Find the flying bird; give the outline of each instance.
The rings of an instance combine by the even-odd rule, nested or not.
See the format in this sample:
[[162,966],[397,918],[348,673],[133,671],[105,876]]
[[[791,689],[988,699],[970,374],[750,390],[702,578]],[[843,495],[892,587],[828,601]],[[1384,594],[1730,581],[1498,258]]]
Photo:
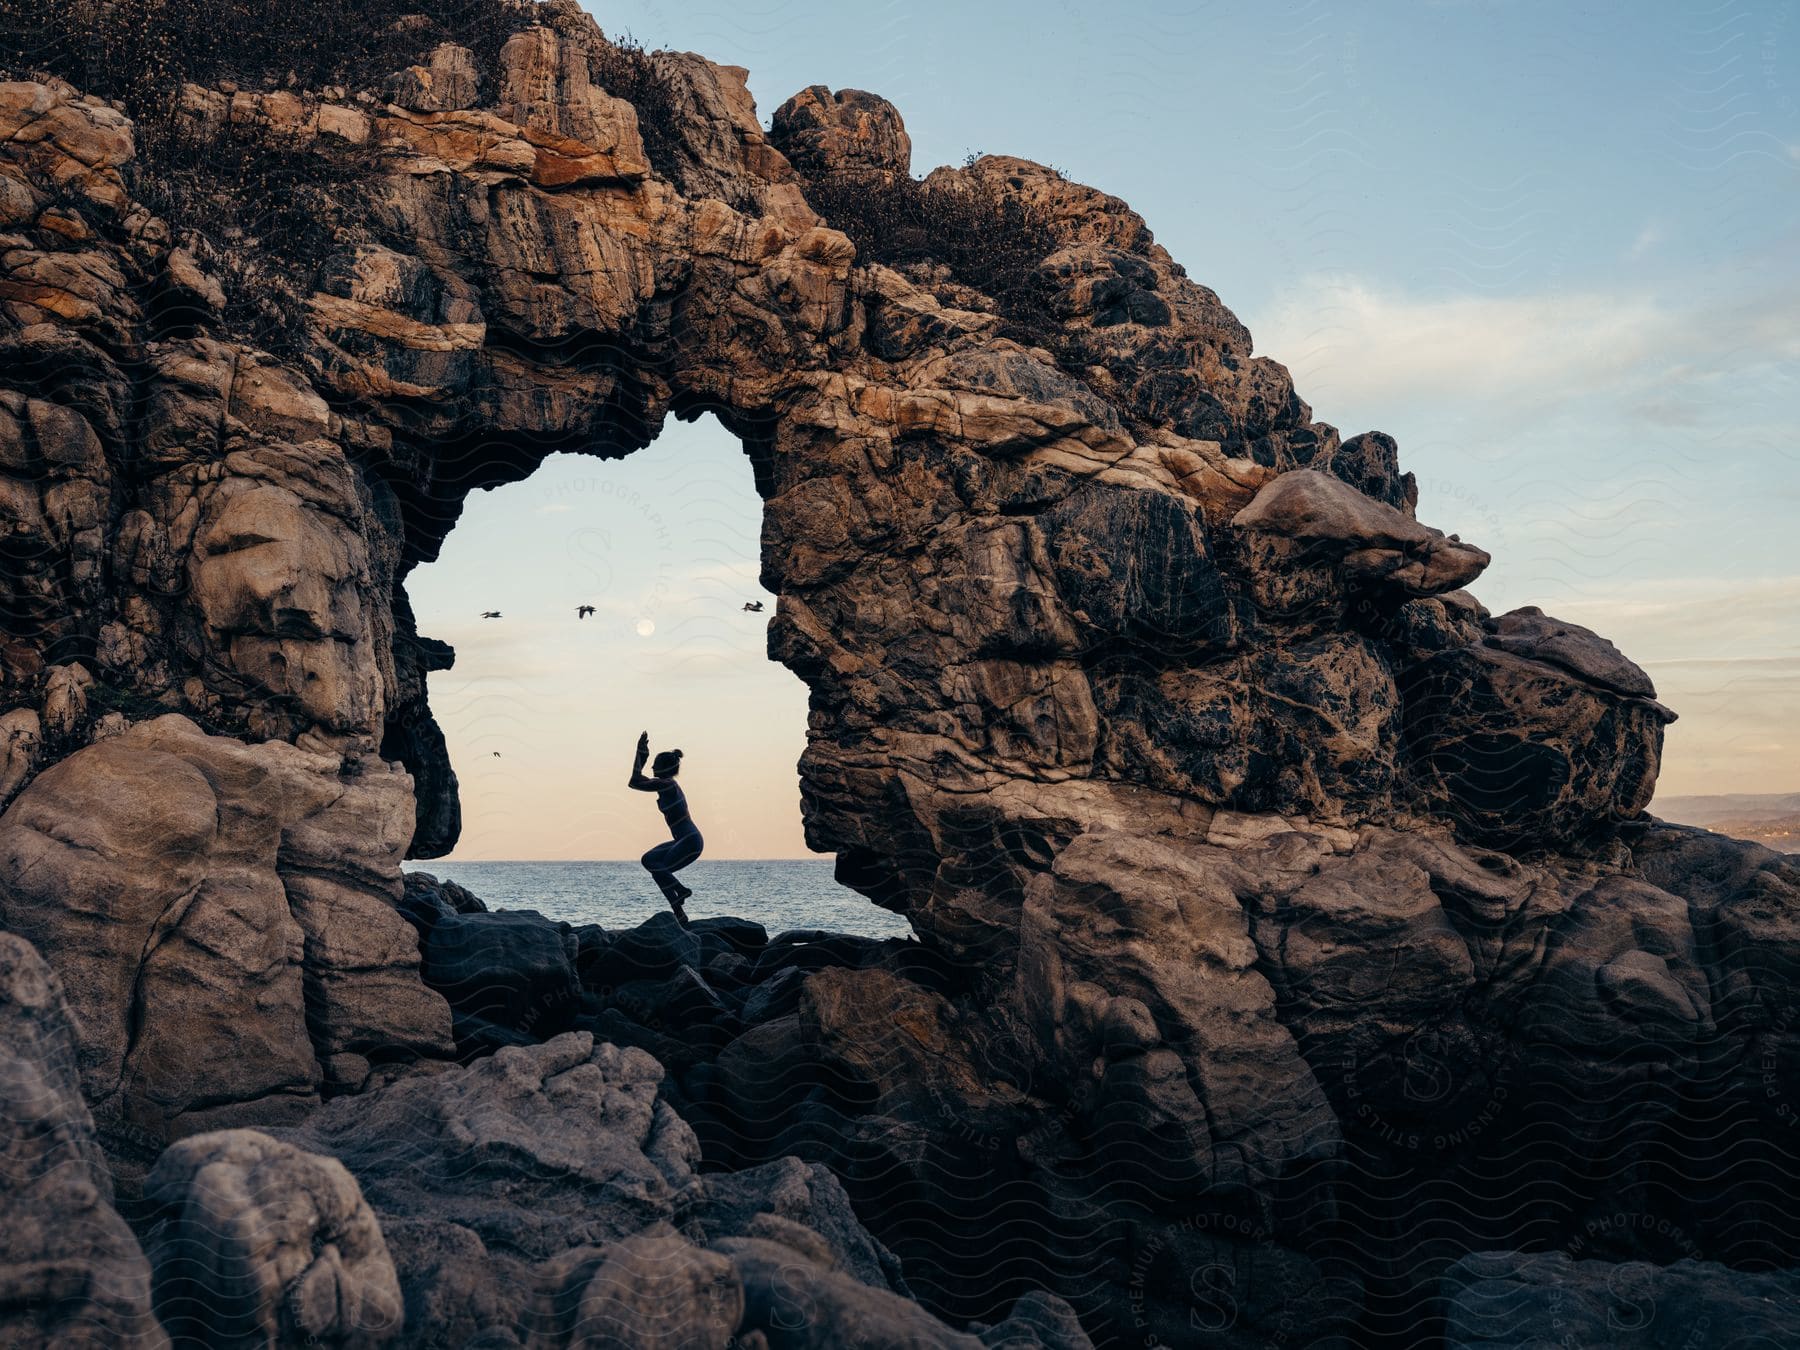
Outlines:
[[502,617],[501,611],[486,611],[482,612],[481,617],[485,619],[498,619]]
[[743,612],[759,613],[763,611],[764,607],[764,602],[760,600],[751,602],[747,602],[742,606]]
[[493,757],[501,757],[501,752],[496,751],[492,753]]
[[578,619],[584,619],[596,612],[595,606],[585,604],[577,607],[577,611]]

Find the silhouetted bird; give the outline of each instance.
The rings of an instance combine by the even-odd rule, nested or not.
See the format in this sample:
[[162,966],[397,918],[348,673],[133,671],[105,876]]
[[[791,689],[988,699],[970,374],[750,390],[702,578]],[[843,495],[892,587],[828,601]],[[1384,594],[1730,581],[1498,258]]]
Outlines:
[[501,757],[501,752],[496,751],[492,753],[493,757]]
[[480,616],[485,619],[497,619],[502,617],[501,611],[484,611]]
[[595,613],[595,606],[591,605],[580,605],[577,609],[578,619],[583,619]]
[[761,613],[764,608],[764,602],[758,600],[751,602],[747,602],[742,606],[743,612]]

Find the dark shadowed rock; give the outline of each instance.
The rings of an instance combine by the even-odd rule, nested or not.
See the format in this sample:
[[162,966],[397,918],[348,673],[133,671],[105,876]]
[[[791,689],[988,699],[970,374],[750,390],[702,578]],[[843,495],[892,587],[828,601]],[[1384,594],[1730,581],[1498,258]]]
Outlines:
[[790,1014],[797,1005],[808,972],[799,966],[785,966],[767,978],[751,986],[741,1004],[741,1019],[747,1025],[755,1025]]
[[1445,1302],[1445,1345],[1453,1350],[1518,1350],[1537,1345],[1626,1346],[1678,1350],[1682,1347],[1774,1346],[1788,1340],[1800,1314],[1800,1279],[1790,1272],[1753,1273],[1689,1259],[1660,1267],[1640,1262],[1617,1264],[1594,1260],[1577,1261],[1560,1252],[1532,1254],[1487,1252],[1466,1256],[1445,1272],[1440,1293]]
[[868,1288],[846,1275],[813,1266],[796,1265],[790,1248],[761,1238],[730,1238],[714,1243],[712,1249],[728,1257],[743,1285],[746,1325],[763,1331],[772,1350],[815,1350],[848,1345],[906,1346],[924,1350],[974,1350],[1003,1346],[1027,1350],[1091,1350],[1091,1342],[1050,1299],[1034,1296],[1017,1316],[979,1335],[955,1332],[904,1298]]
[[792,930],[778,935],[758,958],[752,978],[759,986],[790,969],[808,973],[832,967],[859,968],[870,963],[884,948],[883,941],[857,935],[817,930]]
[[592,990],[609,990],[634,981],[669,979],[683,966],[695,967],[703,964],[702,938],[691,929],[682,929],[672,913],[659,913],[635,928],[609,933],[596,949],[582,951],[582,984]]
[[709,1238],[740,1237],[772,1237],[793,1243],[795,1230],[804,1230],[799,1241],[811,1248],[822,1264],[842,1272],[872,1288],[908,1295],[898,1260],[866,1231],[857,1219],[841,1183],[825,1167],[788,1156],[759,1167],[735,1173],[708,1174],[703,1180],[703,1193],[690,1212]]
[[459,1016],[479,1020],[544,1039],[567,1027],[579,1010],[579,984],[559,926],[533,911],[501,911],[497,912],[439,914],[421,941],[422,974],[426,984],[445,997]]
[[[1504,846],[1567,844],[1603,834],[1642,812],[1654,790],[1665,726],[1674,716],[1649,697],[1625,694],[1577,674],[1568,663],[1577,659],[1564,639],[1554,650],[1560,659],[1553,665],[1499,645],[1466,646],[1430,656],[1401,679],[1406,739],[1416,778],[1433,801],[1459,821],[1473,840]],[[1521,639],[1510,643],[1520,650],[1538,650],[1538,643]],[[1630,674],[1604,663],[1612,678],[1630,681]]]
[[[1234,645],[1239,628],[1197,507],[1168,494],[1078,488],[1038,518],[1057,593],[1068,608],[1082,647],[1123,640],[1162,649],[1217,651]],[[1017,645],[1027,648],[1045,641],[1041,623],[1019,636]]]
[[404,893],[400,905],[401,910],[424,934],[439,915],[480,913],[487,912],[488,907],[480,898],[455,881],[439,879],[431,874],[414,870],[403,872]]
[[745,1313],[745,1292],[738,1272],[726,1256],[695,1246],[664,1224],[601,1249],[577,1248],[539,1267],[536,1278],[539,1294],[534,1322],[538,1336],[554,1345],[642,1347],[646,1350],[734,1350]]
[[518,1343],[517,1329],[525,1325],[533,1292],[532,1269],[526,1261],[499,1251],[490,1251],[472,1230],[445,1220],[408,1218],[392,1213],[381,1215],[381,1228],[403,1292],[406,1344],[440,1350],[483,1344],[512,1347]]

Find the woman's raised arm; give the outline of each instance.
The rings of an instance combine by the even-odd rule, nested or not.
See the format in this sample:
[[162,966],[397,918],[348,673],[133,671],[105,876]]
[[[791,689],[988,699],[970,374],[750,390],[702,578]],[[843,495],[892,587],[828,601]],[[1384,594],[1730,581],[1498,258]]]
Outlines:
[[643,774],[643,768],[649,756],[648,732],[640,734],[631,775],[628,781],[628,787],[642,791],[659,792],[674,785],[674,780],[667,778],[648,777]]

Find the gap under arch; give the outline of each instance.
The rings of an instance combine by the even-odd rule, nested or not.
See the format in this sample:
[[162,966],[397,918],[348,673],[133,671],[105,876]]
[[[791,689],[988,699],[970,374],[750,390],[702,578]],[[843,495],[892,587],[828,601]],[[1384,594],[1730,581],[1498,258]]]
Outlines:
[[[689,423],[670,420],[651,446],[618,460],[558,452],[520,481],[470,493],[436,560],[413,568],[404,582],[420,633],[452,645],[455,667],[429,674],[430,706],[443,732],[462,800],[462,836],[448,857],[415,866],[461,880],[493,903],[557,908],[556,893],[598,888],[615,910],[636,900],[641,921],[662,903],[636,858],[667,837],[651,796],[624,787],[637,734],[648,729],[654,750],[683,749],[682,782],[706,842],[706,854],[684,878],[697,892],[690,914],[734,913],[779,927],[820,925],[900,936],[907,925],[832,880],[832,858],[807,852],[802,830],[797,762],[805,744],[808,694],[802,680],[766,655],[766,629],[777,600],[758,583],[762,504],[742,442],[709,414]],[[529,875],[495,867],[496,863],[618,862],[619,867]],[[772,864],[723,874],[714,866],[729,859]],[[708,895],[705,882],[741,892]],[[799,870],[773,864],[805,859]]]

